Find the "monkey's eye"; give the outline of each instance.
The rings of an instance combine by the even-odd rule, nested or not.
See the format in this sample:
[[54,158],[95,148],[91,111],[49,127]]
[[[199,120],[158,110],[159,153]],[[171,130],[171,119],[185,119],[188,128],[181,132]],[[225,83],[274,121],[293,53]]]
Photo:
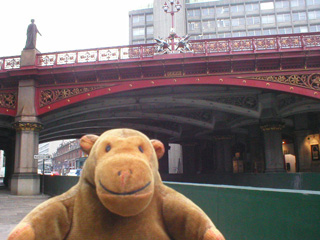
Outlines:
[[143,146],[139,146],[138,148],[141,153],[145,152],[144,151],[142,147]]
[[111,150],[111,146],[109,145],[107,145],[106,148],[106,152],[109,152]]

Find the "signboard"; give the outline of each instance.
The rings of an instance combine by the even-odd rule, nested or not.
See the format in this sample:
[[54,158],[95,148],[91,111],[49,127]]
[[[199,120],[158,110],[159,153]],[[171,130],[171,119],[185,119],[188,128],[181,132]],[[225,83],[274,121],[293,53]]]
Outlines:
[[34,159],[50,159],[51,157],[51,155],[49,154],[37,154],[39,155],[34,155]]

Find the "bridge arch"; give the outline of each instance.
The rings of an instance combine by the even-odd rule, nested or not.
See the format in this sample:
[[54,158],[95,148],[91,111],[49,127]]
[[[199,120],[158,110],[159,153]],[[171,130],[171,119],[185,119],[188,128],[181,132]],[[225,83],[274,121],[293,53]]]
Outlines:
[[252,88],[264,90],[271,90],[294,94],[316,99],[320,99],[320,74],[316,73],[311,73],[298,76],[295,74],[275,76],[248,76],[238,75],[230,76],[226,75],[214,76],[200,76],[194,77],[172,78],[155,79],[128,81],[117,81],[110,84],[105,84],[103,83],[96,85],[91,84],[87,86],[80,85],[66,86],[58,88],[53,88],[50,86],[43,88],[38,88],[36,92],[36,96],[38,104],[37,109],[38,116],[40,115],[71,104],[106,95],[107,95],[136,90],[147,90],[154,88],[181,86],[203,86],[207,85],[228,86],[234,86],[248,89]]

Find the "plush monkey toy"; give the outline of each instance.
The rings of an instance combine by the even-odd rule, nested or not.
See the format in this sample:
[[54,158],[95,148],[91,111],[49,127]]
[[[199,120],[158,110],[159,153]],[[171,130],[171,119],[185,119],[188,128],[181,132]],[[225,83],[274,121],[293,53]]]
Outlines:
[[143,133],[130,129],[115,129],[104,132],[100,137],[93,135],[87,135],[81,138],[80,144],[83,151],[89,154],[78,183],[64,194],[54,197],[39,205],[24,218],[10,234],[8,240],[45,240],[49,239],[100,240],[224,240],[224,238],[204,212],[189,199],[163,184],[158,171],[158,160],[164,155],[164,145],[159,140],[149,140]]

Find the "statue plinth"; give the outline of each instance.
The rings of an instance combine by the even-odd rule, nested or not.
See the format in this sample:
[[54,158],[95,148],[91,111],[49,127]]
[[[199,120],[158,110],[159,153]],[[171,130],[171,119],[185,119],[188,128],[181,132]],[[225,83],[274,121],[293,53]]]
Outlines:
[[37,49],[24,49],[21,54],[21,67],[28,66],[34,66],[36,62],[36,55],[40,53]]

